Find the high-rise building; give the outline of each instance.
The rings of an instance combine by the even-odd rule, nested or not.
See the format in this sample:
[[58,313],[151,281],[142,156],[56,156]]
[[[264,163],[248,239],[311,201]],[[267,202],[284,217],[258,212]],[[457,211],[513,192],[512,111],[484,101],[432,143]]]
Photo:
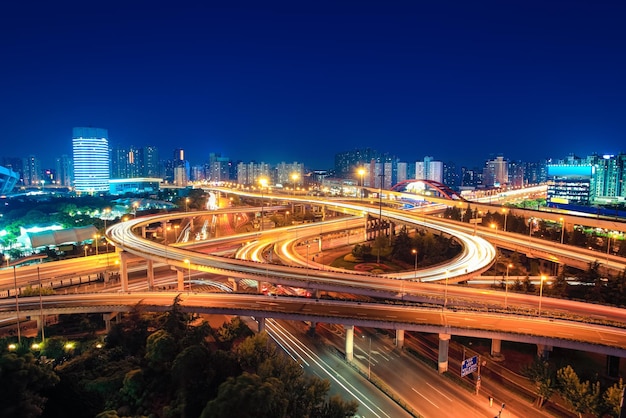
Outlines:
[[64,154],[60,158],[56,158],[56,183],[61,186],[71,187],[72,183],[72,177],[73,173],[72,160],[69,156]]
[[443,162],[439,161],[434,161],[433,157],[425,156],[422,162],[415,162],[415,179],[420,179],[436,181],[442,183],[443,181]]
[[376,160],[380,158],[380,154],[376,151],[369,148],[357,149],[353,151],[344,152],[335,154],[335,176],[342,178],[358,178],[358,169],[368,164],[373,160]]
[[34,186],[39,186],[42,179],[41,167],[39,159],[33,155],[29,155],[29,156],[23,159],[23,177],[25,185]]
[[161,169],[159,161],[159,155],[157,147],[151,146],[146,146],[141,149],[142,157],[143,168],[143,172],[142,176],[152,178],[159,178],[162,176]]
[[508,162],[501,156],[499,156],[494,159],[486,161],[483,171],[483,185],[488,188],[495,187],[499,187],[507,185],[509,181],[508,168]]
[[83,193],[108,192],[110,175],[109,166],[109,158],[108,133],[107,129],[87,127],[74,127],[73,133],[74,185],[76,192]]

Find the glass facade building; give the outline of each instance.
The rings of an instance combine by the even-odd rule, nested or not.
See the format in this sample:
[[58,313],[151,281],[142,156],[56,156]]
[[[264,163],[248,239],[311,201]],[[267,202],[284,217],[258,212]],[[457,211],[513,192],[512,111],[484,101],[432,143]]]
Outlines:
[[107,129],[87,127],[75,127],[73,131],[74,186],[75,191],[81,193],[87,193],[108,192],[110,175],[109,168],[109,158],[108,133]]

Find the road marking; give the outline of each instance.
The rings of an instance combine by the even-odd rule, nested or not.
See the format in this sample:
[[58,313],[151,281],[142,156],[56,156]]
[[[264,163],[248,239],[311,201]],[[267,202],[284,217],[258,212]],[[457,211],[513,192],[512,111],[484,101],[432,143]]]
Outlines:
[[618,341],[609,339],[603,338],[601,336],[601,340],[604,341],[614,343],[618,343],[616,342]]
[[397,318],[397,316],[395,315],[386,315],[386,317],[391,318]]
[[434,403],[431,401],[425,396],[419,392],[414,388],[412,387],[411,389],[425,400],[434,406],[439,409],[439,406]]
[[454,402],[454,400],[449,397],[445,394],[440,391],[433,386],[426,382],[423,383],[425,383],[435,391],[445,398],[446,399],[451,402]]

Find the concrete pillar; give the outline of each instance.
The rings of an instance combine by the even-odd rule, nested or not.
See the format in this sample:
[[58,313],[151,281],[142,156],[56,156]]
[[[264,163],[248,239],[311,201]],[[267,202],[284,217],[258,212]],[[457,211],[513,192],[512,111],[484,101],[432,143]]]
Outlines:
[[619,375],[620,363],[620,358],[615,356],[611,356],[609,355],[606,362],[607,368],[607,375],[610,377],[618,377]]
[[141,236],[144,238],[146,238],[146,226],[142,226],[141,229]]
[[185,284],[184,281],[185,275],[184,271],[178,269],[176,270],[177,278],[177,290],[179,291],[183,291],[186,289],[184,288]]
[[491,349],[490,353],[492,357],[496,357],[500,356],[501,348],[501,340],[499,339],[492,339]]
[[237,292],[238,290],[238,283],[237,279],[233,278],[228,278],[228,281],[232,284],[233,292]]
[[321,291],[322,293],[321,289],[315,289],[314,294],[315,294],[315,298],[318,299],[321,297]]
[[266,322],[266,318],[264,317],[257,317],[258,329],[258,331],[259,333],[265,331]]
[[441,373],[448,371],[448,359],[449,341],[452,335],[446,334],[439,334],[439,342],[438,365],[438,372]]
[[309,333],[311,334],[315,334],[316,328],[316,324],[318,324],[314,321],[311,321],[309,329]]
[[104,313],[103,315],[103,319],[105,323],[105,329],[108,333],[111,329],[111,321],[116,318],[118,314],[117,312],[112,312],[114,313]]
[[127,266],[129,255],[126,251],[119,251],[120,263],[120,270],[119,270],[121,290],[124,291],[128,291],[128,266]]
[[547,359],[549,357],[549,353],[552,351],[553,347],[548,345],[538,344],[537,345],[537,356],[543,359]]
[[353,352],[354,348],[353,346],[354,330],[354,325],[343,325],[346,332],[345,345],[345,355],[346,361],[350,362],[353,361],[353,356],[354,356]]
[[153,290],[154,288],[154,268],[153,264],[154,264],[152,260],[147,260],[147,268],[146,266],[147,272],[148,286],[149,290]]
[[396,346],[399,348],[403,348],[404,342],[404,335],[405,331],[401,329],[397,329],[399,330],[396,330]]

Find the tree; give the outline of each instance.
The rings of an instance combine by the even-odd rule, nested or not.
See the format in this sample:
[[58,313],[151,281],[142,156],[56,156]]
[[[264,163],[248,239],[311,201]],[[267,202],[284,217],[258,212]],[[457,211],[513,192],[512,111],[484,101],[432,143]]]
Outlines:
[[6,353],[0,357],[0,391],[3,399],[0,403],[0,416],[5,417],[27,418],[41,416],[46,400],[41,393],[57,384],[60,380],[49,365],[40,364],[30,351],[22,356],[12,353]]
[[580,382],[579,377],[570,365],[558,370],[557,375],[558,387],[559,393],[570,406],[573,411],[578,414],[581,418],[584,413],[592,413],[597,410],[600,399],[600,385],[597,381],[594,385],[588,381]]
[[603,394],[602,399],[606,412],[607,413],[614,417],[619,417],[621,410],[621,405],[622,397],[624,393],[625,386],[622,379],[620,379],[619,382],[608,388],[607,388]]
[[536,393],[538,397],[536,403],[539,408],[541,408],[545,402],[549,400],[555,390],[555,384],[556,378],[554,370],[552,369],[547,361],[539,357],[535,357],[534,362],[522,369],[522,374],[535,384],[536,389]]

